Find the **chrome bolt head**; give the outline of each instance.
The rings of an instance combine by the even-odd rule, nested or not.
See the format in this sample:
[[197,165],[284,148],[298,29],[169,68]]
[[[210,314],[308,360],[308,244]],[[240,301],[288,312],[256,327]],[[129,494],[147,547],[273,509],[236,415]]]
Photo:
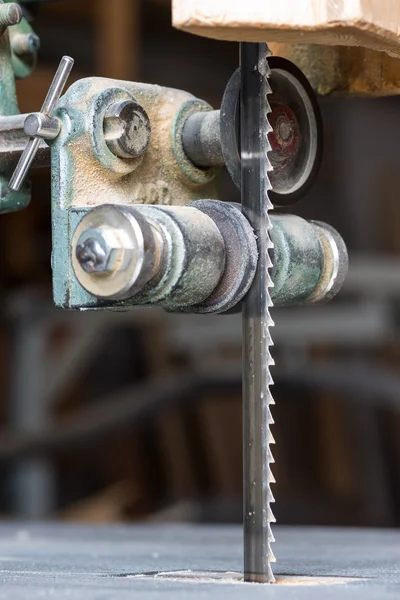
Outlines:
[[73,236],[71,252],[71,261],[77,280],[87,292],[100,298],[125,299],[139,292],[155,274],[158,270],[163,249],[163,240],[156,236],[150,223],[134,208],[110,205],[102,205],[87,212],[82,218]]
[[100,271],[104,271],[107,256],[104,248],[98,240],[90,236],[79,244],[76,249],[76,255],[79,262],[83,269],[88,273],[94,273]]
[[124,249],[122,241],[118,234],[118,230],[108,227],[101,227],[93,229],[89,229],[83,232],[80,236],[77,243],[75,253],[78,261],[83,270],[87,273],[100,275],[112,273],[117,267],[120,256]]

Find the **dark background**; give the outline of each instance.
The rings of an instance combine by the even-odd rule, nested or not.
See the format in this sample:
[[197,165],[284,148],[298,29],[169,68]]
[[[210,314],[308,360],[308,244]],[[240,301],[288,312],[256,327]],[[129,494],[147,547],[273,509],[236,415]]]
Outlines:
[[[0,275],[1,291],[0,352],[0,512],[3,517],[52,518],[93,521],[150,520],[241,521],[241,398],[240,379],[241,317],[172,316],[157,310],[136,310],[123,315],[65,313],[51,307],[50,179],[46,169],[32,173],[33,199],[28,210],[0,217]],[[400,161],[398,142],[400,115],[398,98],[368,100],[334,98],[321,101],[325,132],[325,154],[319,179],[307,198],[292,211],[307,218],[325,220],[341,231],[350,251],[350,273],[343,291],[329,306],[275,310],[275,381],[275,511],[278,522],[370,526],[396,526],[400,524],[400,333],[399,195]],[[38,110],[62,54],[70,54],[76,61],[72,80],[94,75],[142,81],[186,89],[218,108],[225,85],[238,63],[238,45],[190,36],[172,29],[170,2],[164,0],[63,0],[43,5],[33,26],[41,39],[40,61],[34,75],[18,84],[21,112]],[[237,201],[237,193],[225,172],[221,174],[221,197]]]

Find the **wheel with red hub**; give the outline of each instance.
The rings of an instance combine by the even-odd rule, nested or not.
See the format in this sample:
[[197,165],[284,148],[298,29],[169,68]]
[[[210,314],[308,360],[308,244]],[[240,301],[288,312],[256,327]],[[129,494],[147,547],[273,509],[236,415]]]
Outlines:
[[[268,117],[272,130],[267,134],[271,147],[269,158],[273,170],[268,173],[272,189],[269,196],[275,206],[287,206],[299,201],[306,193],[317,175],[321,162],[323,139],[321,115],[315,95],[308,81],[301,71],[291,61],[278,57],[268,57],[268,63],[271,71],[269,81],[272,92],[268,97],[271,110]],[[236,185],[240,190],[240,137],[239,133],[240,121],[239,109],[240,79],[240,71],[236,70],[225,91],[221,107],[221,134],[222,148],[227,169]]]

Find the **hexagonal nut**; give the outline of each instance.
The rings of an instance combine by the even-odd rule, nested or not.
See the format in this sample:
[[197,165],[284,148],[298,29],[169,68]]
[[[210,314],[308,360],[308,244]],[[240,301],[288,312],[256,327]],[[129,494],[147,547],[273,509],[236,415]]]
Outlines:
[[91,294],[100,298],[119,299],[129,298],[142,289],[153,276],[161,264],[157,257],[162,254],[162,241],[156,237],[150,224],[139,212],[130,207],[111,205],[102,205],[89,211],[83,216],[76,229],[72,239],[71,259],[76,278],[82,287]]

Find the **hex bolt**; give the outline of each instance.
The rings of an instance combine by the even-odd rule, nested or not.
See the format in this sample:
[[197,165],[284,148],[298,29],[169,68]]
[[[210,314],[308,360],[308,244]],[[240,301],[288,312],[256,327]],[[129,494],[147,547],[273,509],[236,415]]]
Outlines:
[[76,256],[81,267],[88,273],[97,273],[106,271],[109,255],[109,249],[106,244],[104,238],[101,237],[101,233],[99,230],[97,238],[91,236],[87,233],[81,236],[76,251]]
[[79,237],[77,242],[75,251],[77,260],[84,271],[95,276],[100,275],[109,275],[117,271],[122,272],[125,267],[124,262],[119,260],[127,247],[125,236],[123,230],[105,225],[90,229],[84,230]]
[[81,285],[91,294],[103,298],[123,299],[141,290],[159,271],[163,258],[163,237],[159,235],[150,222],[134,209],[127,209],[110,205],[102,205],[88,212],[81,220],[73,237],[71,258],[76,277]]
[[108,147],[113,154],[121,158],[135,158],[143,155],[149,145],[151,132],[150,120],[145,110],[136,102],[132,100],[114,103],[107,111],[104,120],[104,136]]
[[12,47],[14,51],[18,56],[22,56],[31,55],[37,53],[40,47],[40,40],[39,36],[33,33],[29,33],[23,34],[22,33],[15,36],[12,41]]
[[23,16],[22,9],[19,4],[14,2],[6,4],[0,4],[0,28],[3,29],[7,28],[9,26],[18,25],[21,21]]

